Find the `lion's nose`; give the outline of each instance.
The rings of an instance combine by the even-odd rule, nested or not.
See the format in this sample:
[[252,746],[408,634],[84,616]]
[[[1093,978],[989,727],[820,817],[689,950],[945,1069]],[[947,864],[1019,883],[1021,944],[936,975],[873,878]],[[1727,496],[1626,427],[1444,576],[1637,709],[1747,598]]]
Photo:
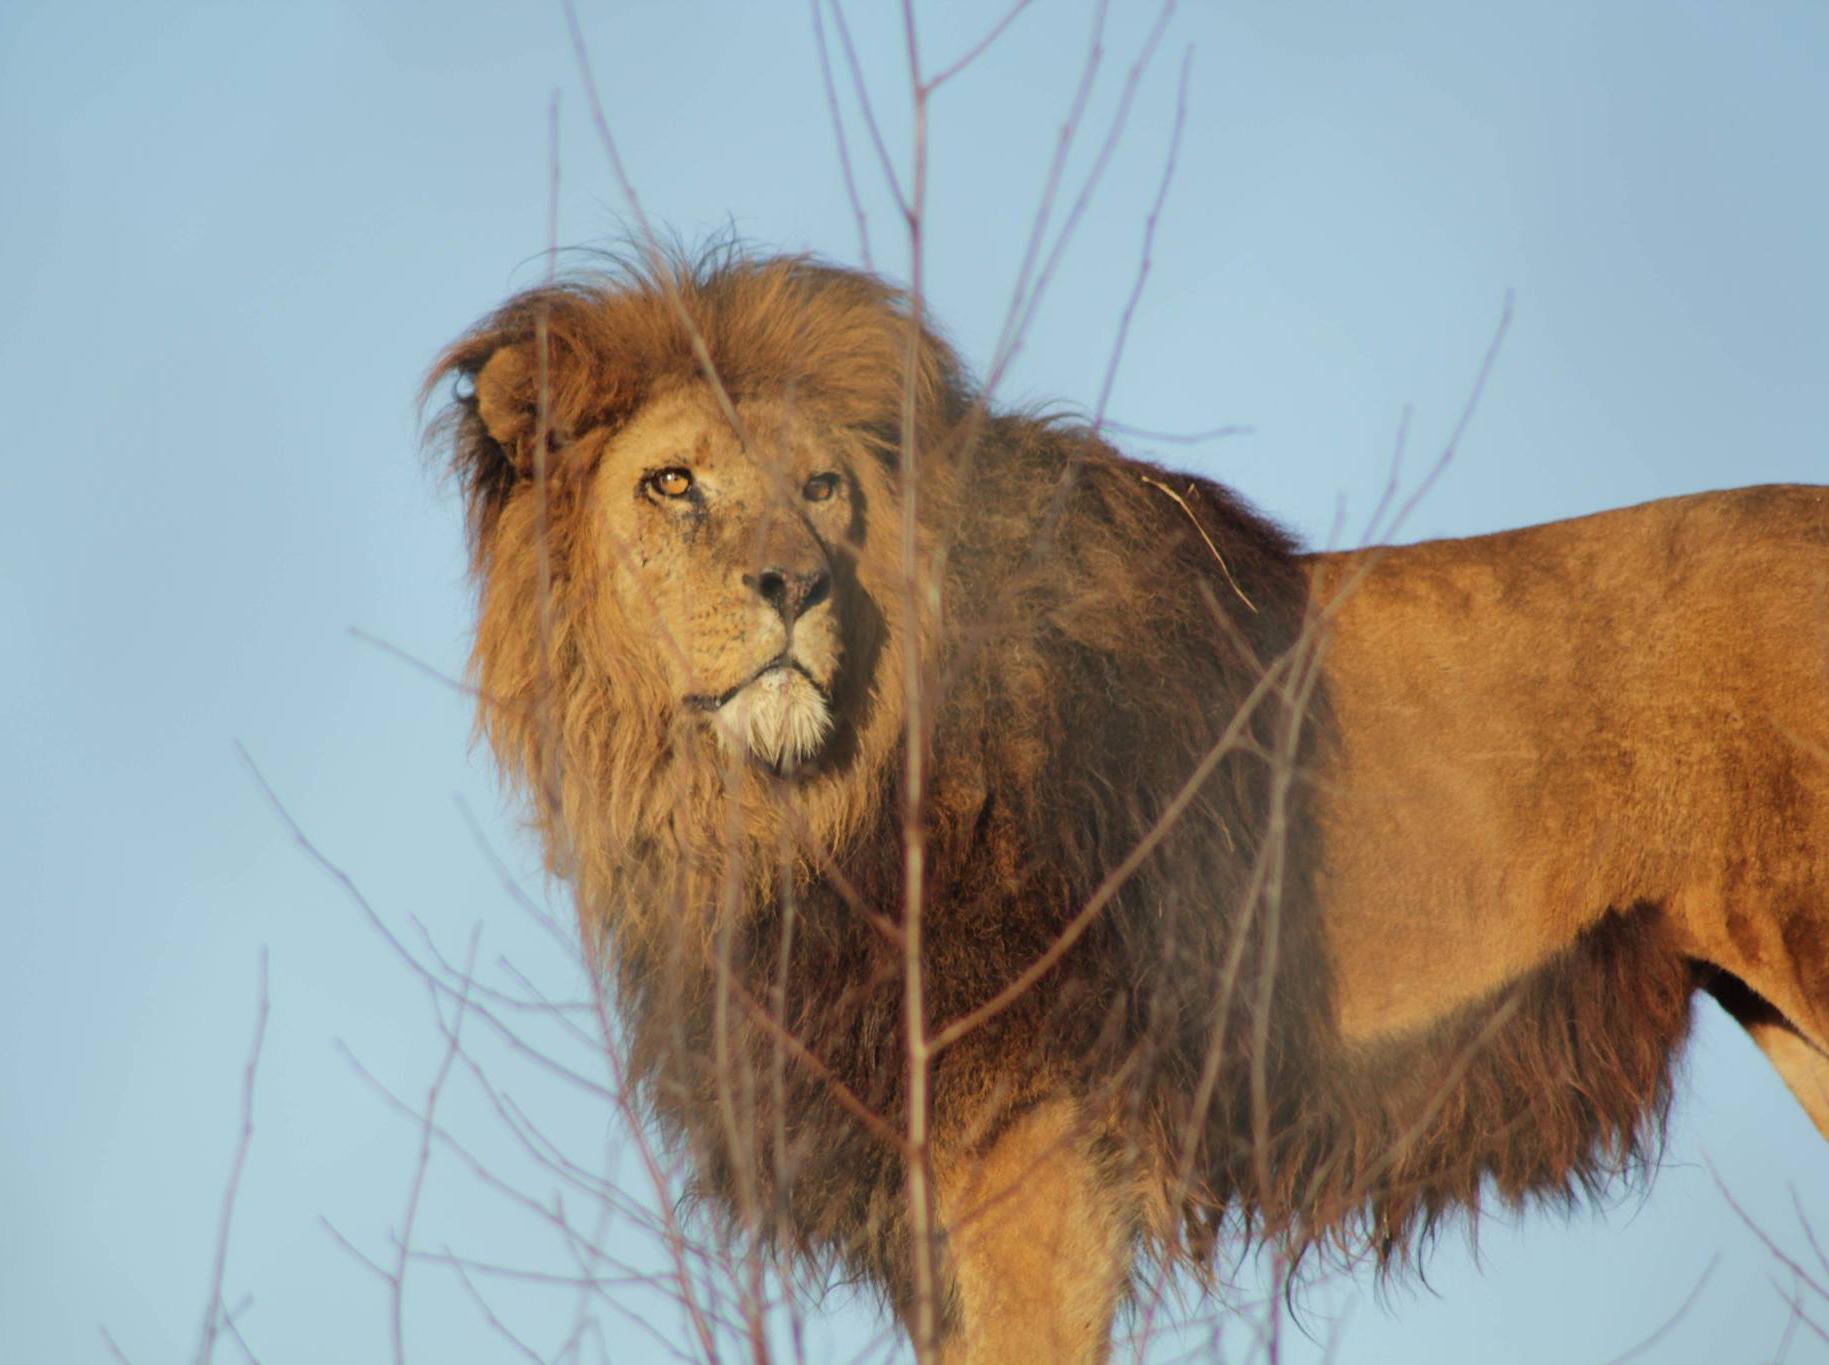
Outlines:
[[823,567],[800,573],[780,567],[769,567],[743,577],[743,582],[767,602],[790,624],[799,616],[826,600],[830,591],[830,575]]

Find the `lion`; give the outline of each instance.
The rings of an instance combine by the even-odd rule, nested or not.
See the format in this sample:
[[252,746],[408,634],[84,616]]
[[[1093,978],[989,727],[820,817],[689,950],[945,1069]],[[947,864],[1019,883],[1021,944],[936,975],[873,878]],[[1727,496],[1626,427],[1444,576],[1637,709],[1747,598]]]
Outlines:
[[1090,424],[992,407],[908,297],[867,272],[727,249],[696,261],[660,254],[519,294],[442,354],[427,385],[457,379],[438,434],[462,488],[479,606],[473,661],[481,733],[527,801],[551,871],[570,881],[589,958],[614,983],[635,1089],[722,1225],[821,1277],[840,1272],[877,1289],[928,1360],[1098,1361],[1145,1265],[1210,1272],[1222,1237],[1405,1264],[1446,1215],[1578,1197],[1654,1156],[1696,993],[1710,991],[1749,1029],[1819,1126],[1829,1133],[1829,488],[1769,487],[1685,497],[1495,536],[1314,555],[1224,487],[1119,454]]

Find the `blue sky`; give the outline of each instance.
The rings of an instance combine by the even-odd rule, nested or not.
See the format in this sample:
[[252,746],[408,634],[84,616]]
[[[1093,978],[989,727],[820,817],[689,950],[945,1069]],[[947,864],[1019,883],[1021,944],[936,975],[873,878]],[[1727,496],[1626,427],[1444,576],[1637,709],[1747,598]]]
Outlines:
[[[419,458],[414,391],[435,351],[511,289],[537,281],[549,232],[549,106],[558,93],[558,241],[599,243],[626,223],[555,3],[19,3],[0,8],[0,375],[9,491],[0,543],[0,862],[9,872],[0,978],[0,1360],[103,1359],[102,1323],[136,1363],[194,1352],[265,949],[272,1007],[225,1290],[263,1361],[386,1359],[387,1293],[322,1224],[381,1258],[405,1208],[418,1140],[347,1058],[421,1103],[444,1046],[425,991],[335,883],[294,844],[233,750],[240,742],[309,836],[409,943],[419,932],[499,985],[504,958],[560,996],[578,994],[577,969],[502,887],[484,841],[544,895],[529,849],[469,737],[465,699],[350,631],[364,631],[450,675],[462,672],[469,608],[455,503]],[[1186,128],[1109,415],[1162,432],[1248,424],[1251,434],[1200,447],[1131,443],[1234,485],[1317,544],[1355,542],[1385,481],[1404,411],[1412,480],[1449,431],[1510,290],[1516,317],[1464,448],[1403,529],[1404,538],[1480,532],[1703,488],[1829,478],[1828,13],[1814,4],[1184,2],[1001,391],[1008,400],[1096,404],[1175,120],[1177,65],[1192,48]],[[1788,1276],[1730,1209],[1713,1175],[1792,1254],[1808,1256],[1786,1185],[1829,1231],[1829,1154],[1752,1047],[1704,1007],[1663,1172],[1601,1215],[1485,1223],[1479,1266],[1454,1234],[1430,1261],[1432,1289],[1321,1285],[1285,1359],[1316,1359],[1339,1318],[1341,1360],[1609,1360],[1655,1330],[1714,1265],[1694,1305],[1645,1360],[1769,1359],[1786,1333]],[[731,226],[758,244],[861,260],[805,4],[581,3],[605,108],[647,211],[690,240]],[[1092,24],[1088,3],[1039,0],[933,108],[927,266],[929,306],[976,365],[990,357]],[[442,1149],[431,1169],[415,1245],[522,1266],[567,1267],[549,1231]],[[472,1021],[495,1076],[553,1137],[641,1184],[603,1104],[514,1059]],[[407,1354],[415,1360],[506,1359],[447,1266],[418,1264],[407,1281]],[[905,166],[910,131],[899,27],[887,4],[851,0],[850,18],[887,143]],[[549,1190],[463,1076],[440,1101],[452,1134],[538,1199]],[[1083,178],[1155,8],[1121,5],[1067,183]],[[633,1292],[603,1326],[620,1359],[651,1359],[684,1334],[665,1303]],[[908,251],[844,91],[873,261],[900,275]],[[482,1283],[544,1353],[572,1331],[575,1296]],[[960,2],[916,6],[930,68],[974,41],[988,8]],[[846,1359],[877,1331],[870,1314],[834,1296],[811,1331],[816,1357]],[[651,1253],[613,1217],[608,1243],[637,1264]],[[1829,1359],[1806,1329],[1785,1359]]]

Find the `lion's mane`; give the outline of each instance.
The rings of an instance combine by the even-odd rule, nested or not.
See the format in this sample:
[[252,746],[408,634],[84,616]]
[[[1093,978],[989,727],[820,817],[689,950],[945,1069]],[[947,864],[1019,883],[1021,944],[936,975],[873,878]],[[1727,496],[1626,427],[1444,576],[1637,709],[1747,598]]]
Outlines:
[[[985,1142],[1040,1095],[1070,1090],[1108,1118],[1101,1148],[1113,1181],[1140,1181],[1144,1246],[1204,1266],[1226,1229],[1399,1257],[1446,1209],[1476,1206],[1488,1180],[1506,1200],[1577,1193],[1641,1151],[1666,1104],[1668,1056],[1688,1025],[1689,969],[1645,916],[1618,915],[1531,976],[1422,1035],[1369,1053],[1347,1051],[1332,1034],[1313,793],[1330,751],[1327,696],[1314,682],[1308,577],[1293,540],[1220,486],[1123,457],[1087,424],[988,408],[932,327],[911,327],[906,298],[870,276],[797,258],[756,260],[731,252],[626,267],[519,295],[447,352],[432,378],[460,377],[441,430],[465,498],[481,615],[474,655],[482,724],[505,771],[526,787],[552,867],[575,881],[585,937],[612,967],[640,1092],[664,1131],[689,1148],[700,1191],[738,1223],[824,1267],[834,1262],[900,1298],[908,1285],[903,1161],[884,1131],[904,1130],[907,1082],[900,947],[904,865],[900,557],[893,489],[906,397],[922,457],[921,543],[942,587],[918,645],[933,714],[924,810],[923,976],[934,1030],[980,1006],[1043,954],[1091,896],[1110,896],[1085,933],[1034,988],[934,1060],[936,1137]],[[783,395],[878,467],[892,503],[866,509],[849,640],[876,639],[873,668],[851,696],[855,742],[797,784],[731,770],[712,746],[682,746],[644,666],[666,624],[612,640],[593,633],[580,506],[592,470],[574,440],[626,423],[654,394],[711,381],[731,401]],[[506,440],[472,386],[490,358],[513,346],[545,358],[521,365],[528,440]],[[1105,883],[1146,840],[1148,852],[1115,888]]]

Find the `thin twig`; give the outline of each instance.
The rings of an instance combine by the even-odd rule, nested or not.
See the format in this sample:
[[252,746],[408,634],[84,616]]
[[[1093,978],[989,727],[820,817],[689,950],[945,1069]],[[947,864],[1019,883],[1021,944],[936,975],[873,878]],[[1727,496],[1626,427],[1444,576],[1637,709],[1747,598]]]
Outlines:
[[905,217],[910,209],[885,140],[876,119],[865,76],[852,39],[849,27],[839,0],[830,0],[832,16],[841,41],[852,78],[855,93],[883,174],[898,209]]
[[1093,423],[1095,430],[1101,428],[1136,310],[1153,263],[1153,248],[1158,222],[1174,177],[1180,145],[1186,124],[1188,91],[1193,49],[1185,50],[1177,85],[1177,102],[1164,169],[1145,222],[1142,250],[1137,271],[1120,317],[1119,325],[1095,407]]
[[[460,1048],[461,1029],[469,1002],[469,987],[480,937],[480,926],[472,930],[462,988],[459,993],[455,1015],[446,1033],[447,1047],[429,1089],[423,1110],[419,1145],[400,1231],[395,1239],[396,1255],[393,1269],[389,1276],[390,1292],[390,1336],[396,1365],[406,1365],[404,1338],[404,1305],[406,1273],[419,1204],[430,1166],[432,1138],[438,1104]],[[438,998],[435,990],[432,994],[433,1010],[438,1011]]]
[[1208,534],[1195,512],[1184,496],[1168,485],[1147,474],[1139,475],[1142,482],[1163,492],[1178,504],[1194,526],[1219,566],[1229,586],[1242,603],[1255,614],[1259,609],[1238,583],[1224,557]]
[[1781,1249],[1735,1199],[1711,1161],[1705,1155],[1704,1163],[1722,1196],[1730,1208],[1768,1251],[1770,1255],[1793,1273],[1801,1283],[1807,1286],[1819,1297],[1829,1300],[1829,1289],[1805,1271],[1797,1261]]
[[1108,168],[1113,155],[1129,123],[1133,102],[1175,11],[1175,0],[1164,1],[1136,59],[1126,74],[1111,122],[1081,187],[1067,211],[1053,243],[1039,267],[1013,328],[1006,333],[1009,350],[1001,348],[990,369],[985,383],[988,392],[1013,358],[1017,347],[1031,325],[1047,289]]
[[1056,137],[1056,143],[1025,246],[1003,327],[993,348],[983,388],[983,401],[987,404],[1007,364],[1018,349],[1031,276],[1041,258],[1041,250],[1072,147],[1077,138],[1097,72],[1103,60],[1103,36],[1110,0],[1099,0],[1094,10],[1092,32],[1080,75],[1066,115]]
[[1439,456],[1405,501],[1394,513],[1388,526],[1378,533],[1381,538],[1395,533],[1430,491],[1455,458],[1485,391],[1510,328],[1514,315],[1515,293],[1509,289],[1504,293],[1500,317],[1476,373],[1473,383]]
[[1699,1299],[1702,1292],[1721,1260],[1721,1253],[1717,1251],[1682,1302],[1676,1309],[1660,1326],[1636,1345],[1624,1352],[1611,1358],[1606,1365],[1622,1365],[1628,1361],[1645,1355],[1662,1340],[1670,1334]]
[[577,13],[575,0],[561,0],[569,37],[599,143],[606,154],[617,187],[637,221],[643,251],[662,290],[691,345],[694,356],[730,429],[737,435],[740,444],[747,448],[743,424],[711,355],[707,341],[686,308],[673,273],[665,268],[660,237],[648,216],[623,161],[608,120],[592,70],[589,53]]
[[928,724],[923,695],[924,662],[916,645],[921,635],[920,512],[920,452],[917,447],[917,385],[924,324],[924,221],[927,169],[928,90],[923,85],[912,0],[902,0],[901,9],[913,106],[913,158],[910,196],[905,206],[911,261],[907,348],[900,418],[899,487],[900,492],[905,753],[902,789],[904,1025],[908,1073],[907,1149],[905,1154],[913,1260],[913,1344],[918,1365],[929,1363],[938,1345],[938,1278],[930,1156],[928,1142],[931,1060],[922,958],[925,888],[925,766]]
[[1807,1328],[1826,1344],[1829,1344],[1829,1331],[1820,1325],[1805,1312],[1801,1298],[1794,1290],[1789,1292],[1775,1286],[1779,1295],[1792,1310],[1795,1320]]
[[981,39],[956,60],[928,80],[925,87],[927,93],[931,94],[975,63],[1003,34],[1030,4],[1033,0],[1017,0]]
[[260,1365],[259,1358],[242,1332],[239,1319],[252,1305],[252,1300],[244,1296],[233,1309],[224,1310],[223,1325],[229,1339],[240,1352],[249,1365]]
[[1791,1202],[1799,1223],[1810,1246],[1824,1270],[1825,1274],[1829,1276],[1829,1259],[1817,1238],[1812,1220],[1806,1213],[1794,1184],[1788,1183],[1787,1188]]
[[496,705],[510,704],[500,699],[490,698],[472,685],[443,671],[396,645],[359,627],[351,626],[347,630],[350,636],[395,658],[452,690],[476,700],[486,700]]
[[[471,1279],[464,1264],[456,1258],[447,1255],[443,1261],[455,1274],[474,1307],[482,1316],[487,1324],[522,1357],[536,1365],[545,1365],[544,1358],[502,1322],[485,1297]],[[423,1259],[426,1253],[415,1253]]]
[[821,14],[822,0],[809,0],[823,86],[825,91],[830,121],[834,131],[841,174],[857,228],[861,261],[866,269],[874,271],[867,218],[858,189],[831,64],[830,50]]
[[1132,439],[1164,444],[1190,446],[1247,435],[1255,434],[1255,426],[1247,424],[1232,424],[1191,432],[1171,432],[1137,426],[1106,417],[1100,421],[1101,430]]
[[199,1365],[209,1365],[222,1320],[222,1289],[226,1268],[232,1222],[242,1174],[253,1136],[253,1111],[255,1082],[269,1013],[268,956],[263,946],[259,957],[257,1006],[253,1038],[243,1075],[240,1131],[232,1160],[229,1178],[220,1209],[209,1291],[199,1346],[195,1358]]

